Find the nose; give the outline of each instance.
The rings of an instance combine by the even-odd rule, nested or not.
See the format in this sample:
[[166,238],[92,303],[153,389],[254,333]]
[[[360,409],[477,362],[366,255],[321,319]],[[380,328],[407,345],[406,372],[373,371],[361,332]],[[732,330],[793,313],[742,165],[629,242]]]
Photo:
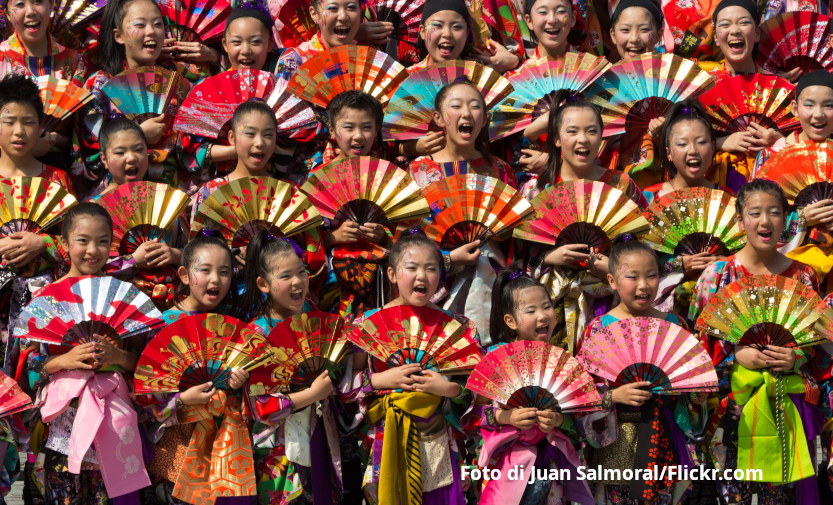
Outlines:
[[633,44],[637,44],[640,40],[639,36],[639,32],[636,30],[631,30],[630,35],[629,33],[628,41]]
[[338,19],[341,21],[348,21],[349,19],[349,15],[346,9],[345,8],[341,8],[338,12]]

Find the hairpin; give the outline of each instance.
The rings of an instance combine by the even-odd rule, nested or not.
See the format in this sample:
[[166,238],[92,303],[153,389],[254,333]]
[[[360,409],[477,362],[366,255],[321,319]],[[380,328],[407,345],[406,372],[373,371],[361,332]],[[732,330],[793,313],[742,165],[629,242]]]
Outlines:
[[515,280],[522,277],[528,277],[527,273],[525,271],[521,270],[517,270],[512,272],[509,274],[509,280]]
[[204,228],[199,231],[197,235],[201,237],[205,237],[224,238],[221,233],[217,230],[210,228]]
[[425,232],[421,229],[417,227],[415,227],[408,230],[408,234],[409,236],[420,235],[425,236]]
[[623,233],[619,238],[623,241],[630,241],[637,240],[637,238],[634,234],[630,233]]
[[681,114],[687,115],[692,113],[692,108],[688,106],[684,106],[681,110]]

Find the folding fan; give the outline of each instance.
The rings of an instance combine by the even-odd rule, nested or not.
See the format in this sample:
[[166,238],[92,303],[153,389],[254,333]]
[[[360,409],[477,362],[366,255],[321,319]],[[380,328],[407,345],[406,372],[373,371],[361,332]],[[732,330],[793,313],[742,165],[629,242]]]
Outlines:
[[438,63],[410,75],[396,90],[387,106],[383,127],[383,139],[388,140],[410,140],[419,138],[428,132],[433,119],[434,103],[437,93],[446,85],[453,82],[460,77],[466,77],[483,94],[487,110],[496,105],[508,96],[513,90],[511,83],[504,77],[490,68],[472,61],[457,60]]
[[717,376],[711,359],[699,339],[680,326],[660,319],[647,317],[637,317],[617,321],[601,330],[583,342],[577,358],[590,374],[608,380],[611,388],[640,381],[646,381],[651,383],[647,388],[651,393],[664,394],[683,392],[716,391],[718,384]]
[[424,370],[433,370],[439,372],[458,372],[472,370],[481,359],[478,343],[474,340],[474,330],[469,326],[464,325],[443,311],[427,307],[401,305],[381,309],[368,317],[347,335],[347,339],[390,367],[394,367],[406,364],[419,363]]
[[191,84],[177,72],[158,66],[129,69],[111,78],[102,86],[101,90],[118,110],[131,120],[142,120],[165,113],[174,114],[168,107],[173,103],[182,104],[191,89]]
[[761,350],[767,345],[786,347],[806,347],[833,339],[833,322],[831,313],[816,292],[795,279],[774,275],[762,275],[742,278],[726,286],[714,295],[702,312],[696,323],[696,329],[736,345],[752,346]]
[[532,213],[533,209],[529,202],[513,188],[497,179],[486,176],[473,174],[463,174],[445,178],[424,188],[423,193],[431,208],[432,216],[425,219],[425,232],[428,237],[437,242],[445,249],[453,249],[478,240],[487,240],[516,226]]
[[71,0],[54,0],[51,2],[52,8],[50,33],[55,36],[60,36],[83,25],[91,20],[102,11],[108,0],[89,0],[85,1]]
[[276,325],[266,338],[274,359],[269,365],[253,371],[249,379],[250,393],[255,395],[272,394],[280,392],[298,391],[309,387],[316,378],[325,370],[335,373],[337,365],[350,348],[344,329],[344,319],[336,315],[322,312],[308,312],[290,318]]
[[207,42],[222,36],[225,27],[225,23],[232,9],[227,0],[214,0],[210,2],[206,0],[157,0],[163,15],[167,19],[169,36],[179,41],[188,41]]
[[242,70],[231,70],[206,79],[195,86],[181,105],[177,113],[173,128],[178,131],[213,139],[224,137],[228,132],[233,114],[237,106],[251,98],[266,99],[276,86],[275,77],[269,72],[244,69]]
[[277,19],[275,24],[278,29],[278,34],[282,43],[282,47],[296,47],[313,38],[318,30],[318,26],[312,18],[309,12],[310,2],[303,0],[269,0],[269,4],[277,4],[278,14]]
[[248,244],[260,228],[265,228],[277,236],[290,236],[310,230],[320,225],[323,220],[311,201],[289,183],[268,177],[261,178],[251,177],[238,179],[218,187],[213,193],[200,204],[192,225],[192,232],[195,233],[204,228],[219,229],[232,247],[242,247]]
[[362,3],[366,11],[366,16],[370,21],[388,22],[393,24],[393,32],[390,37],[390,42],[385,48],[388,53],[396,56],[399,61],[409,65],[419,62],[419,55],[417,51],[417,44],[419,36],[419,27],[422,16],[422,10],[425,0],[368,0]]
[[218,389],[228,389],[228,381],[234,371],[241,370],[250,371],[269,362],[273,358],[265,337],[259,334],[253,326],[232,317],[213,313],[188,316],[177,320],[161,329],[148,343],[138,361],[134,377],[135,393],[140,394],[163,392],[167,393],[184,391],[192,387],[210,382]]
[[330,101],[341,92],[349,90],[358,90],[370,94],[379,100],[383,106],[387,104],[394,92],[409,75],[402,65],[385,53],[370,47],[353,45],[344,45],[316,53],[300,66],[289,82],[289,89],[299,97],[321,107],[326,108]]
[[607,253],[613,238],[622,233],[642,234],[648,231],[649,224],[636,204],[621,191],[598,181],[578,180],[559,183],[545,189],[531,201],[535,214],[533,218],[524,222],[514,230],[514,237],[559,247],[566,244],[585,244],[599,252]]
[[0,372],[0,417],[5,417],[13,414],[18,413],[33,407],[33,401],[21,388],[17,382],[12,378]]
[[383,224],[423,217],[429,213],[428,205],[418,186],[408,173],[387,161],[370,157],[356,157],[329,163],[313,171],[301,189],[315,205],[322,216],[340,222],[351,220],[360,224],[373,223]]
[[93,100],[94,96],[89,91],[66,80],[58,79],[49,75],[45,76],[33,77],[39,89],[44,108],[45,118],[42,125],[43,131],[51,131],[60,122],[79,110]]
[[775,181],[782,187],[789,202],[801,207],[822,199],[833,198],[833,150],[833,143],[829,140],[821,143],[810,141],[803,142],[784,148],[765,161],[755,178],[763,178]]
[[651,120],[663,116],[670,106],[706,90],[713,84],[712,77],[694,62],[672,54],[657,54],[652,53],[614,64],[585,91],[589,101],[601,107],[604,126],[604,136],[611,136],[634,130],[646,130]]
[[799,126],[799,121],[791,112],[789,105],[794,95],[794,85],[785,79],[772,75],[755,74],[751,75],[739,75],[718,81],[715,86],[699,96],[698,98],[711,118],[713,126],[721,132],[732,133],[746,130],[751,122],[755,122],[762,126],[782,131],[788,131]]
[[18,338],[58,345],[77,345],[97,341],[94,337],[102,337],[116,345],[120,339],[151,331],[164,325],[161,312],[156,308],[150,298],[129,282],[124,282],[108,276],[88,276],[79,278],[68,278],[48,285],[42,289],[22,311],[15,324],[13,335]]
[[653,201],[644,214],[651,226],[650,231],[643,237],[643,241],[657,251],[677,255],[692,255],[705,252],[715,255],[724,256],[743,247],[746,242],[746,234],[738,228],[735,198],[722,190],[700,187],[676,190]]
[[757,52],[757,63],[765,73],[773,74],[798,68],[806,72],[817,70],[833,71],[833,45],[831,45],[831,18],[815,12],[805,11],[783,13],[769,19],[760,25],[761,36]]
[[140,244],[157,238],[172,246],[175,222],[191,201],[187,194],[166,184],[141,181],[124,184],[98,199],[97,203],[109,211],[113,219],[113,233],[112,250],[120,255],[132,254]]
[[602,402],[593,380],[580,363],[565,350],[544,342],[528,341],[518,341],[493,349],[478,363],[468,380],[466,388],[476,393],[496,401],[510,409],[532,408],[572,413],[598,410]]
[[27,231],[38,234],[60,220],[64,212],[77,203],[76,198],[59,185],[38,177],[13,177],[11,178],[0,178],[0,237],[4,237],[19,231]]
[[282,78],[278,78],[275,87],[266,99],[267,104],[275,111],[277,122],[277,133],[290,135],[301,134],[310,130],[315,130],[318,124],[313,108],[309,103],[294,96],[288,88],[288,81]]

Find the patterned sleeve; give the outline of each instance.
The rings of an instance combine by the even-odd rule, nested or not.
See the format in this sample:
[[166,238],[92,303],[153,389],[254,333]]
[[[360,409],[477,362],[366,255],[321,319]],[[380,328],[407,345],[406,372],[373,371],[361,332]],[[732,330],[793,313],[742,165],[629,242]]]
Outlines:
[[257,420],[265,424],[274,425],[286,419],[292,412],[294,405],[288,395],[280,394],[262,395],[251,397],[253,401],[254,410]]
[[[710,300],[720,288],[720,282],[727,265],[727,261],[718,261],[707,267],[701,274],[693,290],[687,320],[690,327],[695,328],[697,319]],[[701,340],[712,358],[714,365],[721,363],[732,355],[731,346],[720,340],[701,332]]]
[[176,425],[178,421],[176,405],[176,401],[180,394],[178,393],[157,393],[153,394],[136,395],[136,402],[143,407],[144,411],[151,416],[155,422],[150,426],[149,434],[154,442],[158,442],[166,428]]

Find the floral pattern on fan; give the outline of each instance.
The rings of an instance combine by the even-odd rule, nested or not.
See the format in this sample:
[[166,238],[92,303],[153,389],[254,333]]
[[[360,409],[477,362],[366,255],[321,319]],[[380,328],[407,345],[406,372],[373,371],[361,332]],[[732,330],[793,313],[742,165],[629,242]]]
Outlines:
[[168,114],[172,116],[176,113],[176,107],[183,103],[191,89],[191,84],[177,72],[160,66],[149,66],[129,69],[111,78],[102,86],[101,91],[123,115],[134,121],[140,121],[163,114]]
[[800,67],[804,73],[816,70],[833,71],[833,51],[831,18],[825,15],[809,11],[786,12],[767,20],[760,25],[760,40],[757,51],[757,63],[765,73],[772,74],[789,71]]
[[12,378],[0,372],[0,417],[6,417],[23,411],[33,407],[33,399],[23,391],[18,383]]
[[766,128],[771,128],[784,132],[797,128],[799,124],[798,118],[793,115],[789,106],[794,96],[794,85],[785,79],[772,75],[755,74],[751,75],[739,75],[720,80],[711,88],[697,98],[707,111],[716,130],[728,133],[744,131],[754,122]]
[[775,181],[782,187],[789,202],[799,207],[824,199],[833,198],[833,141],[816,142],[810,140],[791,145],[777,152],[766,161],[756,175],[756,178],[762,178]]
[[11,178],[0,178],[0,237],[4,237],[19,231],[26,231],[34,233],[40,233],[47,228],[58,222],[66,211],[77,203],[75,197],[59,185],[39,177],[13,177]]

